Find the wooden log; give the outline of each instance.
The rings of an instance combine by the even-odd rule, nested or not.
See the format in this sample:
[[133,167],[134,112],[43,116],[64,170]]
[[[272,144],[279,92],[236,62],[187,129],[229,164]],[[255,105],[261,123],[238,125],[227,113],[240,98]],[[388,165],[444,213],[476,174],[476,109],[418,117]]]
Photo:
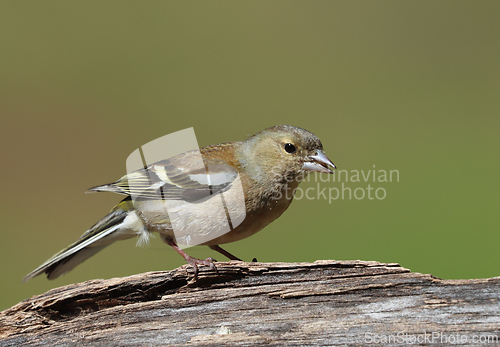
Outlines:
[[376,345],[403,344],[424,345],[435,344],[498,345],[500,337],[500,278],[465,280],[443,280],[430,275],[414,273],[396,264],[361,261],[338,261],[323,260],[312,263],[267,263],[217,262],[218,274],[202,266],[198,279],[194,280],[191,268],[184,266],[168,272],[152,272],[121,278],[88,281],[54,289],[24,301],[0,313],[0,346],[138,346],[197,345],[210,346],[259,346],[265,344],[290,345]]

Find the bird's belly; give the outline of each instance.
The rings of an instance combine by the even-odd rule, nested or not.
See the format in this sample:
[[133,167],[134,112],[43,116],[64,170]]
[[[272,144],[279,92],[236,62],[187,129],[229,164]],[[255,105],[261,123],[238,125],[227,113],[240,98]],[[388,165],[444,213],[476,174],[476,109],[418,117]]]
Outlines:
[[[245,222],[246,218],[246,214],[245,201],[242,193],[229,191],[225,191],[223,195],[217,194],[209,197],[209,198],[192,203],[177,200],[166,201],[144,202],[141,206],[141,215],[149,230],[158,232],[169,238],[175,239],[178,244],[190,246],[206,244],[211,240],[231,232],[233,228]],[[238,193],[237,198],[231,195]]]
[[274,201],[258,210],[246,215],[242,223],[235,227],[231,230],[224,234],[203,244],[205,245],[218,245],[238,241],[251,236],[261,230],[280,216],[287,209],[291,202],[291,200],[282,199],[278,201]]

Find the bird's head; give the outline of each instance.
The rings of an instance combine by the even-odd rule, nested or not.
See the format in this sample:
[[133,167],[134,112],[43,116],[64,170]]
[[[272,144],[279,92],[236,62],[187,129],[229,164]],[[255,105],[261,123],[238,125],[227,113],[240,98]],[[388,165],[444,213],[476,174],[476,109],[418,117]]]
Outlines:
[[287,125],[279,125],[264,130],[254,135],[241,143],[240,151],[245,160],[240,160],[254,179],[263,180],[272,176],[274,180],[301,180],[310,172],[314,172],[333,173],[331,168],[336,169],[335,165],[330,161],[323,151],[322,143],[316,135],[304,129]]

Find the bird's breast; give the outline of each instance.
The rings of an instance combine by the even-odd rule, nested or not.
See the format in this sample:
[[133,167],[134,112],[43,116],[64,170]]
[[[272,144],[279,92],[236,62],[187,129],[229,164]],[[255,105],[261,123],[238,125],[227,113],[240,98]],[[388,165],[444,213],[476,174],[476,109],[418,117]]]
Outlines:
[[281,216],[286,210],[292,202],[294,193],[299,183],[294,181],[282,186],[279,190],[274,190],[273,194],[261,194],[260,200],[252,199],[251,204],[247,204],[246,214],[244,220],[238,225],[228,232],[204,244],[213,245],[235,242],[253,235]]

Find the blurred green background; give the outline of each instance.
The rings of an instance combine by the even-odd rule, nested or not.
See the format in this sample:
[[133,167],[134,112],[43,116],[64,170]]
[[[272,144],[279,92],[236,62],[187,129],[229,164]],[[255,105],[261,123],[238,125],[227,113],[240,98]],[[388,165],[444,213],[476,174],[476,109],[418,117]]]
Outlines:
[[[245,260],[301,262],[322,259],[357,259],[399,263],[412,270],[447,278],[480,278],[500,275],[499,235],[500,63],[500,1],[398,1],[82,1],[0,2],[0,86],[2,189],[1,226],[1,309],[54,287],[91,279],[124,276],[152,270],[168,270],[184,264],[184,260],[157,237],[149,247],[136,248],[134,239],[117,243],[53,282],[41,276],[21,285],[23,276],[74,240],[110,210],[120,197],[110,193],[83,195],[87,188],[116,180],[125,173],[125,158],[140,145],[172,132],[194,126],[200,146],[241,139],[275,124],[289,124],[309,129],[321,139],[327,154],[341,170],[399,170],[399,183],[347,182],[349,188],[384,187],[386,199],[296,200],[281,218],[251,238],[224,247]],[[194,257],[225,259],[204,246],[187,250]],[[318,182],[322,188],[341,187],[341,182]],[[313,179],[301,188],[317,187]]]

